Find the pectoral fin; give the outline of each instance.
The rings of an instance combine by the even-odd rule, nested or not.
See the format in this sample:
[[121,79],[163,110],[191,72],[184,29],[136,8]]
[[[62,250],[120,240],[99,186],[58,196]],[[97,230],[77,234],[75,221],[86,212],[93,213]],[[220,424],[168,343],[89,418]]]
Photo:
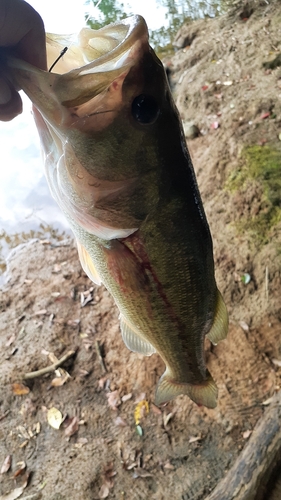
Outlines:
[[138,334],[131,324],[123,317],[125,316],[120,315],[120,326],[123,340],[127,348],[134,352],[137,352],[144,355],[149,356],[156,352],[155,348],[147,341],[143,340]]
[[77,240],[77,245],[79,257],[82,267],[84,271],[87,275],[95,284],[99,285],[103,284],[96,270],[93,262],[90,256],[82,244]]
[[199,384],[178,383],[172,379],[168,369],[166,371],[161,378],[157,387],[155,400],[155,404],[159,405],[167,402],[182,394],[188,395],[197,405],[202,405],[211,408],[216,408],[218,391],[217,386],[209,373],[207,373],[207,380]]
[[216,308],[213,325],[212,325],[211,329],[207,335],[208,339],[215,345],[220,341],[226,338],[228,330],[228,313],[224,302],[220,292],[218,290]]

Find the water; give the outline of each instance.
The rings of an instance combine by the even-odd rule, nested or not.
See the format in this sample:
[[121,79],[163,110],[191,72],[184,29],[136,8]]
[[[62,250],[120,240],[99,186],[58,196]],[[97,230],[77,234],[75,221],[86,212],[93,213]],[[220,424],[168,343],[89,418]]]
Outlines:
[[[51,197],[43,172],[38,136],[31,114],[28,99],[24,96],[24,113],[9,123],[0,123],[1,159],[0,206],[0,274],[5,270],[5,258],[9,250],[17,245],[35,237],[46,239],[56,239],[64,238],[70,231],[64,217]],[[144,16],[148,24],[152,44],[156,49],[161,50],[170,43],[175,33],[185,19],[191,19],[205,15],[212,16],[217,15],[225,6],[228,0],[210,0],[206,1],[194,0],[131,0],[122,2],[115,0],[101,0],[98,9],[93,7],[93,1],[77,0],[73,8],[69,9],[69,0],[50,0],[46,2],[39,0],[28,0],[44,19],[46,30],[52,32],[68,33],[78,31],[83,25],[85,17],[90,14],[90,22],[94,27],[138,13]]]

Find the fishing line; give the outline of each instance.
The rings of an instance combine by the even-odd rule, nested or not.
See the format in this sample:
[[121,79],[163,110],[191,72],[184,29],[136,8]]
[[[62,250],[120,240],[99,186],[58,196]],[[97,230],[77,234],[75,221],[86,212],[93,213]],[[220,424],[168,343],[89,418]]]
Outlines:
[[60,54],[51,66],[49,70],[47,71],[51,72],[54,67],[67,51],[70,48],[68,47],[64,47],[64,48],[60,53]]

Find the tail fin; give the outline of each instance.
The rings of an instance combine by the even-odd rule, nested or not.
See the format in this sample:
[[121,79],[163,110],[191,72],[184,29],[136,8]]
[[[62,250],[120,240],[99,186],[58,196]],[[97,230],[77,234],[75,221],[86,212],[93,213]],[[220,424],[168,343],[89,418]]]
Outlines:
[[168,370],[165,371],[159,382],[157,387],[155,400],[155,404],[158,405],[162,404],[182,394],[188,395],[196,404],[205,406],[209,408],[215,408],[217,403],[218,390],[216,385],[209,372],[207,372],[207,379],[203,382],[199,384],[178,383],[170,378]]

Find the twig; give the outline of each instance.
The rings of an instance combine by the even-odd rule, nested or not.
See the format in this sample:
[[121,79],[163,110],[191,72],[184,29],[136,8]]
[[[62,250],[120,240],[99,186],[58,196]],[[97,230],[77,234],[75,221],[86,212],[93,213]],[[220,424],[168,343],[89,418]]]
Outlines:
[[7,410],[4,414],[0,416],[0,421],[2,421],[5,417],[6,419],[6,417],[10,412],[10,410]]
[[269,281],[268,266],[266,266],[265,275],[265,288],[266,300],[268,303],[269,295],[269,291],[268,287]]
[[100,348],[99,341],[96,341],[95,345],[97,353],[101,367],[103,372],[105,373],[107,372],[103,358],[101,352]]
[[67,360],[73,356],[75,355],[76,351],[70,351],[67,353],[60,359],[56,362],[51,365],[39,370],[33,372],[27,373],[23,376],[23,380],[27,380],[39,377],[46,374],[50,373],[54,371],[59,367]]

